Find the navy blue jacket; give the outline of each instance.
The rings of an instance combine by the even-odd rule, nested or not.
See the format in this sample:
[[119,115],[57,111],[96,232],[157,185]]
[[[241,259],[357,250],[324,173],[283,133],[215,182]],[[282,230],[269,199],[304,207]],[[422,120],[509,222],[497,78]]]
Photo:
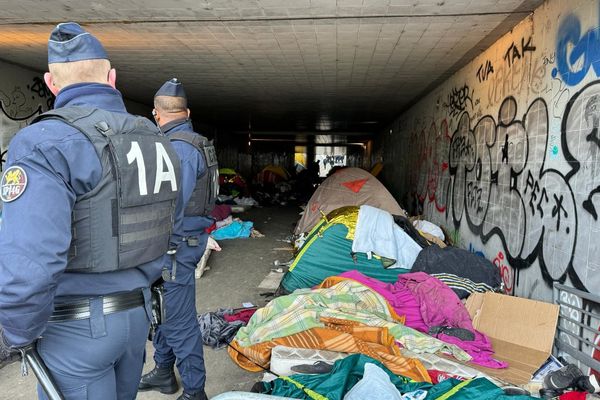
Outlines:
[[[76,129],[58,120],[45,120],[22,129],[12,140],[8,151],[6,167],[19,166],[27,173],[28,181],[25,191],[19,198],[3,205],[3,215],[0,239],[0,324],[4,329],[5,337],[10,345],[18,347],[31,343],[43,333],[54,304],[74,298],[102,295],[146,287],[159,278],[164,257],[136,268],[114,272],[98,274],[64,273],[71,239],[71,214],[76,197],[94,189],[102,175],[101,164],[93,146],[85,136]],[[72,85],[62,89],[56,98],[55,107],[82,106],[94,107],[109,111],[127,113],[120,92],[107,85],[85,83]]]
[[[204,154],[198,151],[195,147],[188,143],[180,140],[176,140],[171,142],[181,162],[181,183],[177,201],[176,212],[176,221],[181,221],[180,223],[176,223],[173,231],[172,242],[176,244],[180,244],[182,237],[193,235],[199,236],[202,253],[207,240],[207,235],[203,231],[215,222],[212,218],[203,216],[183,217],[184,210],[191,197],[195,187],[197,179],[207,172],[207,168]],[[191,122],[187,119],[174,120],[160,128],[167,137],[175,132],[188,131],[194,131]]]

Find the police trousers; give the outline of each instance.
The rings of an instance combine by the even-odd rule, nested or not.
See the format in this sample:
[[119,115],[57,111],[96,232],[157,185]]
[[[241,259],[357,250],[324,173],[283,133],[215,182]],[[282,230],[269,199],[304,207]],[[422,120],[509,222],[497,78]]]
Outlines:
[[178,248],[176,281],[164,282],[164,292],[166,311],[166,322],[161,324],[156,331],[153,342],[155,348],[154,359],[157,366],[170,368],[176,364],[185,391],[191,393],[199,392],[205,388],[206,372],[204,363],[202,335],[197,320],[197,315],[195,303],[195,271],[196,265],[202,255],[205,245],[194,247],[184,245]]
[[[38,352],[50,371],[66,400],[130,400],[135,399],[142,371],[145,353],[145,345],[149,329],[149,291],[144,290],[146,305],[105,315],[102,310],[102,298],[93,299],[90,304],[91,318],[53,323],[49,323],[37,345]],[[38,399],[48,399],[38,384]]]

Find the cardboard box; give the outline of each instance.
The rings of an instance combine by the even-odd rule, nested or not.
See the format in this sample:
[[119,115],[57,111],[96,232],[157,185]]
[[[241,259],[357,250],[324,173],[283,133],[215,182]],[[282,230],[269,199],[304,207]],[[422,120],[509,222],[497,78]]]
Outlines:
[[532,376],[547,359],[551,353],[559,314],[559,305],[494,293],[473,293],[467,300],[466,305],[472,319],[474,328],[487,335],[492,343],[496,359],[508,362],[509,367],[505,369],[494,369],[482,367],[472,364],[468,364],[490,376],[512,384],[519,385],[526,384],[531,380]]

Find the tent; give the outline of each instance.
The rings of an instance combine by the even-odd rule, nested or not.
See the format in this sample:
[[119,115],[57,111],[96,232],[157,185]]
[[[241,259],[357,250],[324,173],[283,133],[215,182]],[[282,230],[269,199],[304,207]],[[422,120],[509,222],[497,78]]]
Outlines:
[[393,215],[400,215],[405,216],[405,212],[399,205],[379,180],[368,172],[359,168],[344,168],[327,178],[317,189],[309,201],[302,217],[295,228],[295,235],[310,231],[322,216],[338,208],[346,206],[359,206],[365,204],[388,211]]
[[290,179],[290,175],[285,168],[279,166],[269,165],[264,168],[257,176],[256,180],[259,185],[266,185],[270,184],[272,185],[276,184],[280,182],[288,181]]
[[320,221],[310,232],[282,281],[282,288],[287,292],[292,292],[297,289],[312,287],[319,284],[328,277],[336,275],[349,270],[357,270],[366,275],[382,281],[392,283],[396,282],[399,274],[409,272],[409,269],[385,269],[383,264],[388,265],[387,260],[374,257],[370,259],[363,253],[352,253],[352,241],[358,217],[359,207],[350,206],[341,208],[333,211]]
[[220,194],[226,195],[230,195],[234,197],[241,196],[239,195],[245,196],[249,195],[248,190],[247,184],[242,176],[238,172],[231,168],[219,168],[219,176]]

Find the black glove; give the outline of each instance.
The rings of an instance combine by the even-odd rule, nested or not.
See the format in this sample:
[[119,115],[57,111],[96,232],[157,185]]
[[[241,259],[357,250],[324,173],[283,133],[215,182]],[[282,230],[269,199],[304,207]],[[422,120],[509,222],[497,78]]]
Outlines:
[[0,325],[0,369],[7,365],[20,360],[21,358],[20,352],[16,349],[10,347],[6,340],[4,336],[4,330]]

